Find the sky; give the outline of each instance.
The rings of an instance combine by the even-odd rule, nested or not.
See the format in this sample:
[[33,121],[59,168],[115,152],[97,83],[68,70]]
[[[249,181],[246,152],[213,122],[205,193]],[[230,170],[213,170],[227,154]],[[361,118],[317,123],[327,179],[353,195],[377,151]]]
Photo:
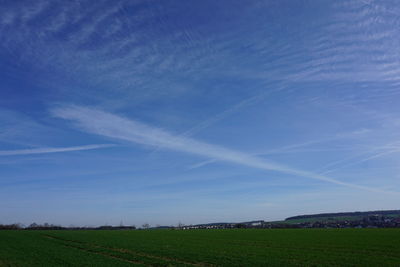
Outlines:
[[348,0],[339,1],[239,0],[204,1],[186,0],[100,1],[80,0],[66,1],[52,0],[20,1],[0,0],[0,223],[52,223],[66,226],[131,225],[167,225],[260,220],[273,221],[300,214],[388,209],[399,209],[400,197],[400,27],[400,4],[396,1]]

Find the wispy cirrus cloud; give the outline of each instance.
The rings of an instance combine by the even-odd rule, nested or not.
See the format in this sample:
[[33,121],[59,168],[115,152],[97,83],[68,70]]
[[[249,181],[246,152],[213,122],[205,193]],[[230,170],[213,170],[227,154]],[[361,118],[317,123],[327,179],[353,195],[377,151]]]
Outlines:
[[[175,20],[177,13],[181,15],[174,5],[170,6],[168,4],[150,5],[143,1],[133,1],[119,0],[111,4],[107,1],[99,1],[95,3],[80,1],[68,2],[41,0],[34,3],[24,2],[11,2],[0,8],[0,46],[4,55],[15,61],[34,66],[34,70],[50,70],[63,79],[73,79],[77,87],[84,85],[87,90],[66,89],[47,77],[39,81],[59,90],[74,90],[78,96],[75,100],[87,97],[91,99],[95,98],[100,102],[106,102],[110,105],[120,106],[127,98],[129,103],[180,94],[191,85],[183,80],[198,80],[199,74],[215,73],[215,63],[221,66],[226,64],[218,58],[231,52],[223,51],[223,47],[229,47],[229,43],[204,34],[203,25],[188,25],[179,19]],[[184,12],[196,12],[199,10],[190,8]],[[95,86],[96,95],[92,93],[91,86]],[[180,27],[172,27],[176,22]],[[160,79],[154,79],[153,75],[157,75]],[[160,87],[164,88],[161,93]]]
[[51,147],[35,148],[29,149],[7,150],[0,150],[0,156],[6,156],[23,155],[42,154],[53,153],[68,152],[77,151],[90,150],[106,148],[116,146],[113,144],[94,144],[92,145],[77,146],[67,147]]
[[293,168],[244,153],[216,145],[213,145],[190,138],[175,135],[161,129],[149,126],[140,122],[129,119],[110,113],[95,109],[78,106],[65,106],[52,109],[52,114],[57,117],[72,121],[77,127],[86,132],[90,133],[152,147],[160,147],[176,151],[184,152],[222,161],[234,163],[254,168],[270,171],[274,171],[291,175],[323,181],[338,185],[375,192],[388,193],[388,192],[373,188],[340,181],[326,176]]
[[[332,11],[330,20],[321,25],[319,32],[309,39],[310,60],[306,62],[295,72],[288,75],[290,79],[298,81],[312,81],[325,80],[371,82],[379,80],[395,83],[399,82],[399,75],[400,65],[398,60],[399,54],[397,49],[399,22],[395,13],[398,7],[388,2],[378,1],[365,2],[361,1],[341,1],[335,3],[330,7]],[[368,94],[374,95],[373,89]]]
[[[75,1],[67,2],[42,0],[32,3],[23,1],[10,3],[0,7],[0,37],[2,52],[13,62],[17,61],[23,65],[32,65],[34,70],[50,70],[62,77],[72,78],[77,84],[71,87],[84,86],[87,90],[59,88],[62,83],[49,81],[47,74],[44,80],[60,90],[74,90],[68,101],[80,103],[84,99],[118,107],[148,100],[164,98],[193,90],[203,90],[193,86],[199,79],[220,77],[241,78],[263,81],[305,82],[330,80],[343,81],[374,81],[378,80],[398,83],[400,71],[398,45],[398,21],[390,4],[386,2],[343,1],[327,4],[326,9],[332,11],[328,19],[315,15],[313,27],[320,29],[310,32],[310,27],[301,28],[295,33],[286,32],[302,41],[294,45],[279,37],[266,35],[264,31],[281,29],[278,22],[264,21],[266,12],[270,12],[269,3],[254,1],[229,12],[241,11],[239,18],[247,21],[249,28],[244,27],[247,23],[228,24],[224,26],[235,31],[210,31],[201,23],[195,25],[177,20],[169,20],[182,11],[168,4],[148,5],[143,1],[133,1],[119,0],[110,5],[108,1],[89,2]],[[224,6],[214,3],[206,9],[216,11],[206,19],[216,20],[226,15]],[[189,132],[198,131],[232,112],[228,110],[193,127]],[[370,94],[387,96],[398,91],[397,83],[392,92],[367,90]],[[197,14],[199,10],[189,8],[185,11]]]

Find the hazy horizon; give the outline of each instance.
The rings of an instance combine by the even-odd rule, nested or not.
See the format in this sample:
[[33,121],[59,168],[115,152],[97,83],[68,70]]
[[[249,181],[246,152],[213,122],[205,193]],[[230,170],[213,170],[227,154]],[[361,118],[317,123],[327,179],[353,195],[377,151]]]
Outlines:
[[37,1],[2,1],[0,12],[0,223],[48,223],[68,225],[140,225],[144,223],[166,225],[259,220],[274,221],[301,214],[399,209],[400,198],[399,159],[400,145],[400,53],[398,48],[400,40],[400,4],[395,1],[200,1],[61,1],[39,0]]

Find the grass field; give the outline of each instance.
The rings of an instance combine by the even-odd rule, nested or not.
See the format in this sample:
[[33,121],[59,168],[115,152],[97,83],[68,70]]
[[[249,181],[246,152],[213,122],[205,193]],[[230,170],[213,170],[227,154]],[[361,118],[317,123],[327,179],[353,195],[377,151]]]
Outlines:
[[0,266],[400,266],[400,229],[255,229],[234,229],[230,230],[191,230],[95,231],[0,231]]

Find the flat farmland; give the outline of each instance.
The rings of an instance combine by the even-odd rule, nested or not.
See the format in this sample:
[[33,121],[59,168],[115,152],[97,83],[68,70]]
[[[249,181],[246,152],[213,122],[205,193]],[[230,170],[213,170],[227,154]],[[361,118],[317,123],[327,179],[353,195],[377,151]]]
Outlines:
[[400,229],[231,229],[229,230],[156,230],[108,231],[94,230],[30,231],[26,230],[14,231],[0,231],[0,266],[400,266]]

